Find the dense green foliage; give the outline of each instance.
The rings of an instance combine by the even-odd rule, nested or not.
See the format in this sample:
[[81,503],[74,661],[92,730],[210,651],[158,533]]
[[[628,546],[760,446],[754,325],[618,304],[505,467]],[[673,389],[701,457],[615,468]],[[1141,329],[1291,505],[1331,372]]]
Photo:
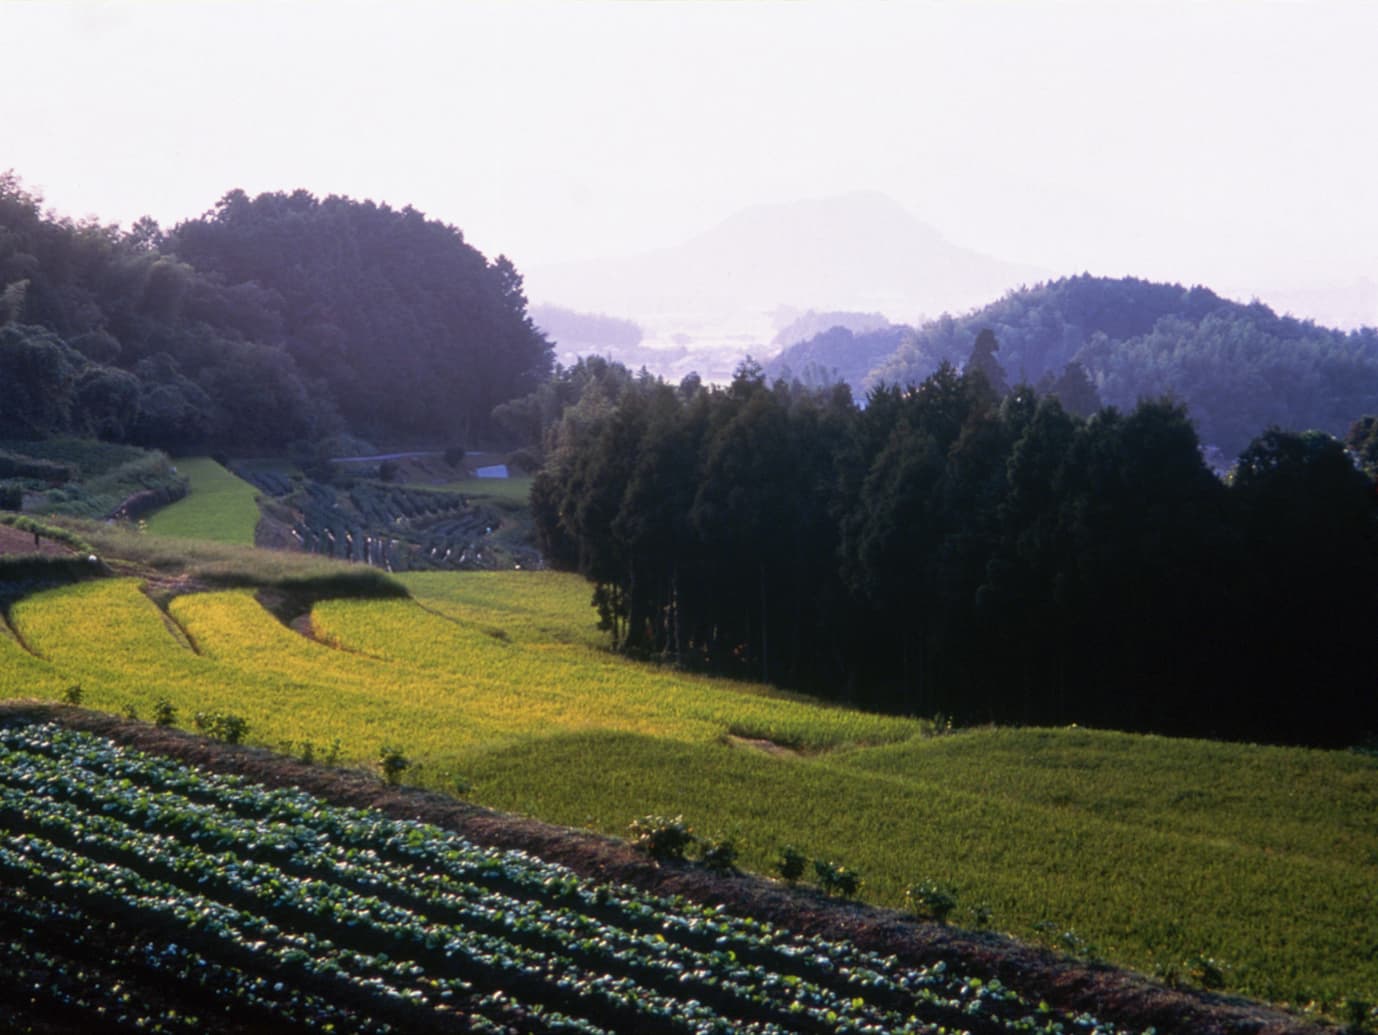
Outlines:
[[992,364],[995,342],[981,335],[965,376],[946,364],[916,388],[879,388],[859,410],[843,386],[818,393],[765,380],[746,366],[727,390],[680,390],[649,380],[596,380],[551,433],[548,462],[533,485],[532,506],[548,557],[589,577],[603,625],[619,650],[778,683],[902,713],[955,715],[964,721],[1063,723],[1298,743],[1339,744],[1378,729],[1378,700],[1372,695],[1368,629],[1378,592],[1378,496],[1338,442],[1324,434],[1269,431],[1249,445],[1228,485],[1208,470],[1184,409],[1167,402],[1144,402],[1125,415],[1109,407],[1084,420],[1024,386],[1001,399],[979,368]]
[[188,479],[160,452],[86,439],[60,437],[34,441],[0,441],[0,465],[20,473],[10,480],[0,480],[0,486],[9,485],[31,495],[26,508],[34,512],[96,519],[113,518],[137,519],[186,495]]
[[1232,457],[1270,425],[1319,429],[1338,436],[1360,414],[1378,411],[1378,332],[1372,328],[1346,333],[1277,314],[1260,303],[1245,305],[1222,299],[1206,288],[1081,275],[1018,290],[983,308],[961,316],[946,315],[915,328],[842,335],[834,331],[787,350],[770,365],[772,374],[802,376],[806,369],[833,371],[859,391],[881,384],[918,384],[946,361],[958,366],[969,356],[972,341],[983,328],[991,329],[1000,343],[1000,361],[1012,382],[1024,381],[1046,391],[1074,361],[1084,367],[1103,402],[1128,410],[1143,398],[1169,397],[1188,406],[1202,442]]
[[371,436],[420,435],[467,440],[488,430],[488,416],[495,405],[532,389],[550,370],[550,346],[527,317],[521,277],[506,256],[489,263],[455,228],[426,218],[421,212],[333,196],[320,200],[301,190],[249,198],[243,191],[231,191],[204,217],[178,225],[168,239],[177,256],[233,286],[254,286],[271,293],[276,304],[270,309],[281,323],[280,343],[306,376],[324,385],[351,428]]
[[0,174],[0,437],[34,438],[65,432],[185,450],[212,443],[228,448],[260,450],[334,434],[343,426],[385,437],[428,435],[452,440],[487,433],[492,406],[529,391],[549,371],[550,347],[527,319],[520,276],[505,257],[489,262],[465,242],[460,231],[417,213],[333,196],[321,202],[304,191],[249,197],[233,190],[211,211],[164,234],[148,219],[128,230],[52,217],[12,173]]

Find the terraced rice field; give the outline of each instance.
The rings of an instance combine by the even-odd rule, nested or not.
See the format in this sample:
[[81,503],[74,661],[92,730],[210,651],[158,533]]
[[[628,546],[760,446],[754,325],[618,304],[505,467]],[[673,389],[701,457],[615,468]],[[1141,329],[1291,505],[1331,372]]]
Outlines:
[[681,813],[703,835],[735,838],[743,867],[770,874],[784,844],[860,871],[864,899],[898,907],[908,884],[932,879],[958,888],[957,924],[987,921],[997,929],[1189,982],[1197,971],[1237,992],[1296,1005],[1378,997],[1378,763],[1365,755],[1174,740],[1081,730],[978,730],[934,737],[925,721],[866,715],[743,684],[702,679],[613,657],[602,650],[582,581],[549,573],[421,573],[405,576],[414,600],[326,601],[311,611],[308,638],[284,626],[245,592],[208,593],[175,598],[164,615],[130,580],[91,583],[25,598],[9,612],[18,639],[0,638],[0,688],[10,695],[55,699],[80,684],[84,705],[149,716],[160,697],[173,703],[184,726],[199,709],[245,716],[251,742],[318,758],[338,740],[341,763],[371,767],[382,744],[399,745],[416,764],[404,779],[505,810],[620,835],[636,815]]

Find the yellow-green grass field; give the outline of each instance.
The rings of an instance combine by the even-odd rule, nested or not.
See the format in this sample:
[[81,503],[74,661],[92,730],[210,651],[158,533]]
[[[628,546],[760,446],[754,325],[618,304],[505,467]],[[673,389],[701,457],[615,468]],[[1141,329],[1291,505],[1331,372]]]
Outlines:
[[176,462],[177,471],[189,479],[189,492],[184,498],[152,514],[147,521],[148,530],[159,535],[245,545],[252,545],[259,514],[254,487],[237,477],[212,459],[202,457],[181,459]]
[[[175,597],[164,615],[130,579],[88,583],[26,597],[10,609],[17,640],[0,636],[0,692],[53,699],[79,684],[87,706],[149,716],[158,697],[172,701],[184,726],[198,709],[231,711],[248,719],[250,742],[297,751],[309,740],[318,753],[338,738],[344,764],[369,765],[383,744],[395,744],[419,764],[406,778],[495,807],[619,835],[642,813],[682,814],[701,834],[736,838],[745,867],[767,873],[782,844],[859,869],[870,901],[899,906],[905,885],[929,878],[958,886],[957,923],[970,923],[974,906],[988,906],[994,927],[1025,937],[1062,940],[1116,963],[1188,976],[1199,955],[1217,960],[1232,991],[1295,1004],[1378,997],[1378,760],[1358,754],[1180,740],[1075,729],[982,729],[935,737],[925,722],[863,714],[755,686],[697,677],[610,656],[596,630],[586,583],[557,573],[421,573],[403,577],[414,599],[325,601],[311,612],[313,641],[285,627],[244,590]],[[794,747],[766,752],[752,738]]]

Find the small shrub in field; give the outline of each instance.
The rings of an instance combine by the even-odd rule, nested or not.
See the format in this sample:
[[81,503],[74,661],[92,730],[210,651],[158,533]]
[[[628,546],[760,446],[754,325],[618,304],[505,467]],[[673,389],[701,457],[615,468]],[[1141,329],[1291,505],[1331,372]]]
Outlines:
[[67,686],[62,693],[62,699],[64,703],[71,705],[80,705],[83,697],[83,692],[82,687],[78,684]]
[[135,722],[139,717],[137,709],[135,705],[131,703],[127,703],[123,706],[122,713],[124,718]]
[[684,858],[687,849],[695,840],[692,830],[685,824],[682,815],[671,818],[655,815],[648,815],[633,821],[630,825],[633,843],[653,858],[659,860],[680,860]]
[[193,720],[195,729],[213,738],[231,744],[239,744],[248,733],[248,722],[243,717],[229,713],[211,711],[213,712],[197,712]]
[[1225,970],[1220,961],[1204,954],[1197,954],[1187,961],[1189,978],[1198,986],[1206,990],[1215,990],[1223,987],[1226,982]]
[[829,860],[814,860],[814,869],[819,887],[826,895],[850,898],[858,893],[861,883],[861,878],[856,872]]
[[461,446],[453,445],[445,449],[443,458],[447,466],[452,468],[460,465],[466,457],[466,450]]
[[972,925],[975,929],[982,930],[989,928],[992,923],[992,911],[990,906],[983,902],[975,904],[971,907],[971,915]]
[[957,905],[957,892],[955,888],[938,884],[932,881],[924,881],[907,887],[904,896],[906,906],[918,916],[934,920],[940,924],[946,924],[948,917]]
[[153,713],[155,725],[162,727],[170,727],[176,724],[176,710],[168,698],[162,697],[155,702]]
[[321,760],[324,765],[329,766],[333,766],[337,764],[341,752],[342,746],[341,742],[339,738],[334,738],[331,743],[325,750]]
[[404,753],[401,748],[393,745],[384,745],[380,748],[377,761],[377,765],[384,780],[390,785],[396,785],[399,781],[401,776],[407,769],[412,768],[414,764]]
[[700,860],[704,866],[717,872],[734,872],[738,853],[735,843],[732,839],[715,840],[702,842]]
[[1341,1005],[1341,1016],[1346,1023],[1348,1032],[1358,1035],[1363,1035],[1369,1031],[1369,1022],[1373,1015],[1373,1006],[1367,1001],[1361,998],[1349,997]]
[[779,857],[775,864],[776,871],[786,882],[792,884],[798,881],[803,875],[807,861],[806,856],[792,845],[786,845],[781,848]]

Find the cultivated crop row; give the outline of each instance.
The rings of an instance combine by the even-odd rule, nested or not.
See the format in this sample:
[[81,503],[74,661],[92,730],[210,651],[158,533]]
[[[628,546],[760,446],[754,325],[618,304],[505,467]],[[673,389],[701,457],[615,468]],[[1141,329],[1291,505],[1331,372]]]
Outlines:
[[25,1014],[85,1018],[117,1029],[172,1031],[254,1026],[296,1030],[725,1033],[1112,1032],[1087,1017],[1061,1017],[993,981],[969,980],[943,967],[911,968],[844,943],[803,937],[722,910],[591,881],[522,853],[481,848],[439,828],[324,803],[296,789],[268,789],[236,778],[209,774],[46,723],[0,729],[0,873],[0,950],[28,993],[7,1006],[0,1022],[21,1028]]
[[484,509],[471,505],[465,496],[458,493],[419,490],[406,487],[362,484],[343,492],[317,482],[309,482],[291,500],[299,516],[292,531],[304,550],[394,570],[454,569],[482,567],[483,538],[493,530],[497,520]]

